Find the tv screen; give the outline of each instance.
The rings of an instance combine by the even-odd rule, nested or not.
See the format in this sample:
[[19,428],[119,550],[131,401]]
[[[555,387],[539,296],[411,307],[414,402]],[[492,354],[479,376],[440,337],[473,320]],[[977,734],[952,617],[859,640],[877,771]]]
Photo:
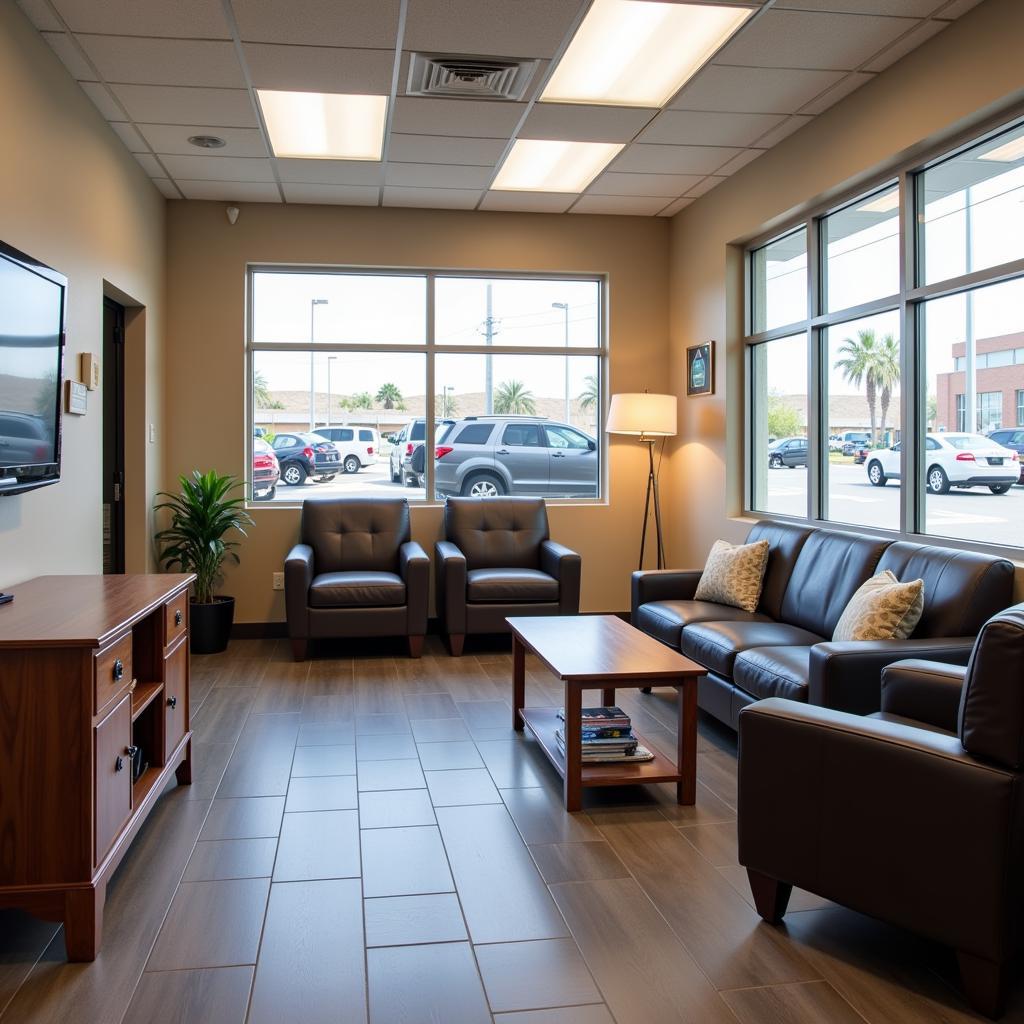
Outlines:
[[62,360],[64,344],[64,319],[67,284],[65,276],[0,242],[0,495],[18,493],[59,480],[60,465]]

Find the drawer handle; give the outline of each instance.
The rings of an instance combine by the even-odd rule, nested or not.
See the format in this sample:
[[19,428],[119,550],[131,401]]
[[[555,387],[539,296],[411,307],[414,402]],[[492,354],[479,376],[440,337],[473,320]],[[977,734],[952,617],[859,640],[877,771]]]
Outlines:
[[124,665],[121,659],[119,658],[113,662],[113,681],[118,682],[123,678],[124,672]]
[[172,696],[167,699],[167,704],[171,709],[175,709],[177,705],[177,696]]
[[115,762],[115,772],[121,772],[124,767],[124,761],[121,756],[117,756]]
[[182,613],[180,609],[176,609],[174,615],[174,625],[177,627],[181,625],[183,618]]
[[140,748],[136,745],[128,745],[125,750],[125,754],[130,758],[134,758],[138,752]]

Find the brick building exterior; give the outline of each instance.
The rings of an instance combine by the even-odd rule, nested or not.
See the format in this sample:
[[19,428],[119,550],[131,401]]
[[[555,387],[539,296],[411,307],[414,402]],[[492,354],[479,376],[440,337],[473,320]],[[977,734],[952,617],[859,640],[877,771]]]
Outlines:
[[980,339],[976,343],[976,373],[977,413],[980,423],[966,424],[964,412],[966,342],[953,344],[954,372],[937,374],[936,423],[928,425],[934,429],[952,431],[962,430],[987,432],[1000,427],[1024,426],[1024,331],[1012,334]]

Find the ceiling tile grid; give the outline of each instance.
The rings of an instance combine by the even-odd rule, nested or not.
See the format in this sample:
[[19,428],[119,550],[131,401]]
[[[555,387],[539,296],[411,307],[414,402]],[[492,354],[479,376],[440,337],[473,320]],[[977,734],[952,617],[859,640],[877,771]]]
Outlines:
[[[174,0],[18,0],[20,7],[158,188],[168,198],[609,215],[672,216],[899,60],[975,6],[978,0],[767,0],[705,0],[709,3],[748,7],[755,13],[661,108],[538,102],[545,84],[593,0],[344,0]],[[256,89],[388,96],[388,116],[382,161],[275,158],[259,108]],[[621,144],[620,153],[579,193],[495,191],[495,177],[516,139]],[[413,52],[457,58],[488,56],[537,63],[518,101],[411,95],[409,69]],[[189,139],[212,135],[224,143],[217,149],[198,148]]]

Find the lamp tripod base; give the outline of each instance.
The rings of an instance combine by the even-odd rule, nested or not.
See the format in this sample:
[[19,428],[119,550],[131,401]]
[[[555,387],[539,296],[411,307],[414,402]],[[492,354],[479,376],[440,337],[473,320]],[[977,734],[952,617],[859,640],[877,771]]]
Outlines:
[[657,568],[661,569],[665,568],[665,559],[658,484],[653,455],[655,440],[641,436],[641,443],[648,445],[649,465],[638,570],[643,569],[651,505],[653,501],[656,534]]

